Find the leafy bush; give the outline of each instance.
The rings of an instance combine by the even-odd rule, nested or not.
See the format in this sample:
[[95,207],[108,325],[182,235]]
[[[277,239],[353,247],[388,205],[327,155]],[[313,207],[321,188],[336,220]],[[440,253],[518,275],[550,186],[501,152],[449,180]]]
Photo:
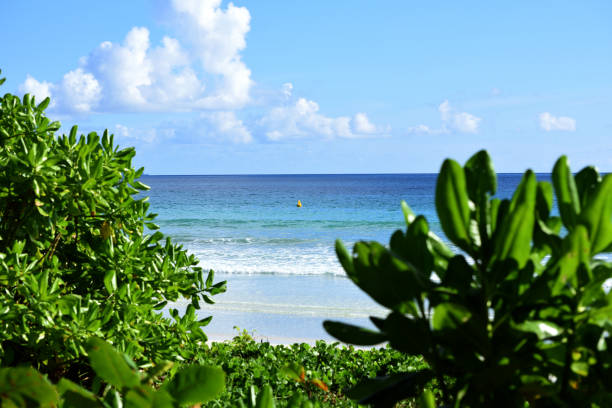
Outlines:
[[[391,375],[404,371],[416,371],[427,367],[421,358],[409,356],[389,348],[356,349],[352,347],[339,347],[337,343],[328,343],[321,341],[312,346],[304,343],[289,345],[272,345],[268,343],[259,343],[243,333],[230,342],[212,343],[207,351],[200,354],[198,364],[220,366],[226,374],[226,391],[215,401],[208,402],[207,406],[216,407],[236,407],[240,401],[246,401],[245,406],[257,406],[256,399],[251,391],[251,387],[262,392],[266,386],[271,386],[277,407],[301,406],[296,401],[303,399],[318,400],[321,406],[338,407],[349,407],[357,405],[345,396],[345,391],[369,377]],[[299,380],[302,374],[294,375],[303,369],[303,380]]]
[[[22,99],[7,93],[0,100],[0,366],[29,364],[56,380],[65,375],[80,382],[88,379],[85,346],[88,337],[97,336],[107,340],[141,364],[167,359],[192,360],[207,337],[201,329],[211,318],[196,320],[195,312],[203,302],[212,303],[210,296],[225,290],[225,282],[214,283],[212,270],[207,275],[197,266],[198,260],[157,231],[149,235],[144,229],[157,229],[146,198],[138,194],[149,188],[137,180],[144,171],[132,168],[133,148],[119,149],[106,130],[101,137],[94,133],[78,137],[74,126],[68,135],[55,135],[61,124],[49,120],[44,113],[50,98],[37,105],[32,97],[25,95]],[[163,317],[158,310],[180,297],[190,299],[191,303],[182,318],[176,310],[171,310],[172,319]]]
[[97,338],[93,338],[88,341],[87,347],[91,365],[98,376],[94,385],[94,393],[64,378],[55,386],[34,369],[22,367],[14,368],[0,368],[0,405],[5,406],[26,407],[30,406],[49,407],[61,406],[65,408],[95,407],[104,408],[117,407],[146,408],[150,407],[171,408],[187,405],[191,406],[214,399],[224,388],[224,373],[220,368],[194,365],[181,367],[171,378],[153,387],[153,383],[174,366],[171,362],[163,362],[142,374],[130,358],[117,352],[107,343]]
[[[424,216],[416,216],[402,203],[408,229],[393,233],[388,248],[376,242],[360,242],[354,245],[352,257],[338,240],[336,247],[337,255],[349,278],[376,301],[391,310],[385,318],[371,317],[378,332],[328,320],[324,324],[326,331],[344,342],[368,345],[388,341],[392,347],[408,355],[423,356],[429,367],[414,372],[366,381],[351,392],[361,402],[390,407],[395,401],[419,395],[427,381],[436,377],[443,394],[441,401],[447,406],[612,406],[612,392],[612,295],[603,283],[612,277],[612,265],[596,255],[612,251],[612,175],[601,177],[593,167],[586,167],[573,176],[564,156],[554,166],[552,179],[560,216],[553,216],[553,187],[547,182],[538,181],[530,169],[525,173],[511,200],[494,198],[497,181],[490,158],[485,151],[479,151],[463,167],[451,159],[443,163],[436,185],[436,208],[443,232],[460,250],[455,254],[432,233]],[[426,392],[422,403],[433,407],[431,395]]]

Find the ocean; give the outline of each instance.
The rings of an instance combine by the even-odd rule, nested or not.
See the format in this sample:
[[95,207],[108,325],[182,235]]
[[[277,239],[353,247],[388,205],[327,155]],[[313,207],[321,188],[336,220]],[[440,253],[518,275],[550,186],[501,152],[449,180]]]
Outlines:
[[[204,305],[199,314],[204,317],[212,314],[213,320],[204,330],[212,338],[228,338],[245,330],[260,338],[280,342],[297,340],[332,339],[322,328],[322,320],[329,319],[370,326],[368,316],[385,316],[385,310],[363,293],[346,277],[335,256],[333,243],[339,237],[349,249],[359,240],[375,240],[386,244],[394,230],[405,228],[400,202],[404,199],[417,214],[424,214],[435,234],[444,237],[435,212],[434,192],[437,174],[379,174],[373,175],[273,175],[189,176],[143,176],[141,181],[150,186],[151,211],[159,214],[157,220],[162,232],[197,256],[203,269],[214,269],[216,281],[228,280],[228,292],[215,296],[215,305]],[[520,181],[521,174],[499,174],[497,197],[509,198]],[[550,175],[537,175],[540,180],[550,180]],[[186,305],[178,301],[177,308],[182,309]],[[303,207],[296,207],[299,199]]]

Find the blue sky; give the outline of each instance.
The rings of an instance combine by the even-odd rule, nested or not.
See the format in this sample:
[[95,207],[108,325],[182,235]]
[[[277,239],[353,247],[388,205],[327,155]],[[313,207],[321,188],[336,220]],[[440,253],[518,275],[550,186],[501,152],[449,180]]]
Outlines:
[[612,169],[612,1],[421,2],[411,1],[288,1],[142,0],[97,2],[29,0],[4,4],[0,19],[5,39],[0,46],[0,68],[7,81],[0,92],[33,93],[39,99],[50,94],[54,102],[47,113],[68,128],[77,123],[82,132],[110,130],[120,145],[137,147],[136,165],[144,165],[148,174],[346,173],[436,172],[445,156],[463,161],[480,148],[489,149],[498,171],[550,171],[557,156],[567,153],[575,170],[592,163],[605,172]]

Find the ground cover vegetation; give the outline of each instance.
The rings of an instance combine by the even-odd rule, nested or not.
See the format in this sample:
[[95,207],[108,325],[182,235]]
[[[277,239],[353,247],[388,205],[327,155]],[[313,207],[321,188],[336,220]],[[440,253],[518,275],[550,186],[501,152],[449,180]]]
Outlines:
[[[349,278],[376,301],[389,309],[388,316],[371,318],[378,331],[330,321],[323,326],[338,339],[356,345],[375,345],[388,341],[390,348],[359,350],[328,344],[281,346],[257,343],[244,333],[231,342],[208,345],[202,328],[211,318],[197,319],[195,314],[227,286],[197,266],[198,260],[158,231],[142,192],[148,188],[137,180],[144,170],[132,168],[133,149],[116,148],[110,134],[78,136],[76,126],[66,135],[57,135],[60,125],[43,115],[49,99],[36,104],[34,98],[5,95],[0,100],[0,401],[3,406],[88,406],[119,407],[232,406],[259,407],[355,406],[356,402],[378,406],[581,406],[612,406],[611,341],[612,296],[603,284],[612,277],[612,265],[596,255],[612,250],[612,175],[602,177],[590,166],[573,175],[564,156],[553,167],[553,184],[536,180],[534,172],[527,171],[511,200],[495,199],[496,176],[487,152],[477,152],[463,167],[451,159],[444,162],[437,181],[436,206],[444,234],[456,247],[454,252],[429,230],[428,222],[403,203],[407,229],[394,233],[387,247],[375,242],[358,242],[350,255],[339,241],[336,253]],[[180,297],[191,301],[183,315],[167,305]],[[553,213],[553,190],[560,215]]]
[[[336,246],[338,257],[349,278],[376,301],[389,309],[388,316],[370,318],[379,330],[370,330],[334,321],[324,322],[324,328],[338,339],[353,344],[372,345],[387,341],[395,349],[409,355],[422,356],[429,366],[421,370],[365,381],[350,392],[363,403],[386,406],[408,397],[420,397],[423,404],[434,407],[435,402],[429,391],[423,392],[423,384],[436,377],[443,397],[437,402],[446,406],[612,407],[612,295],[604,283],[612,277],[612,264],[597,255],[612,251],[612,175],[601,176],[593,167],[586,167],[573,175],[565,157],[560,157],[552,170],[552,184],[538,180],[531,170],[526,171],[511,200],[492,198],[496,191],[497,180],[489,155],[480,150],[463,165],[449,159],[443,163],[437,181],[435,202],[439,220],[446,236],[457,248],[453,251],[432,233],[425,218],[414,214],[404,202],[403,209],[408,229],[394,233],[388,246],[373,242],[358,242],[350,255],[340,241]],[[553,189],[560,216],[553,215]]]

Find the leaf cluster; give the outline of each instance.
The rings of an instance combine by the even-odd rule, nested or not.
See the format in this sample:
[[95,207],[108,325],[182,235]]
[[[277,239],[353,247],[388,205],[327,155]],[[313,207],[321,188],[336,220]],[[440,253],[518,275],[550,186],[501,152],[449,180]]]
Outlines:
[[[68,134],[58,135],[60,124],[49,120],[44,111],[50,102],[49,97],[38,104],[28,93],[22,98],[7,94],[0,98],[0,366],[29,364],[56,380],[63,376],[82,382],[90,380],[85,355],[85,344],[89,337],[96,336],[107,340],[141,364],[164,360],[192,360],[207,337],[202,329],[211,318],[197,319],[195,310],[208,303],[213,303],[212,296],[225,290],[225,282],[214,283],[212,270],[207,273],[197,266],[198,260],[163,235],[153,221],[156,215],[149,212],[148,198],[141,193],[149,188],[138,180],[143,173],[143,168],[135,169],[131,163],[135,153],[133,148],[120,149],[106,130],[101,136],[94,132],[79,136],[76,125]],[[169,318],[162,316],[159,310],[179,298],[191,300],[184,316],[171,309]]]
[[408,356],[390,348],[355,349],[354,347],[339,347],[338,343],[328,343],[319,341],[314,345],[299,343],[291,345],[272,345],[266,342],[258,343],[244,334],[235,338],[231,342],[213,343],[210,348],[201,354],[198,360],[199,364],[220,366],[226,372],[226,391],[220,395],[218,400],[209,402],[207,406],[215,407],[238,406],[241,402],[246,406],[257,406],[257,399],[267,386],[272,387],[275,406],[282,407],[302,406],[297,401],[318,401],[322,406],[347,407],[356,405],[345,394],[347,390],[370,377],[391,375],[399,372],[420,370],[427,366],[421,358]]
[[[150,368],[147,372],[141,373],[136,365],[127,355],[119,353],[109,344],[98,338],[91,338],[86,345],[91,365],[97,375],[91,391],[65,378],[60,379],[57,385],[50,384],[49,380],[32,368],[20,367],[10,367],[0,368],[0,402],[3,407],[27,407],[31,406],[44,407],[80,408],[85,406],[95,408],[118,408],[124,406],[128,408],[173,408],[187,405],[191,406],[214,399],[224,388],[224,373],[220,368],[211,366],[192,365],[174,369],[173,363],[165,361]],[[157,379],[168,371],[174,371],[171,377],[160,383]]]
[[[612,294],[603,284],[612,277],[612,265],[597,255],[612,250],[612,175],[602,176],[591,166],[573,175],[564,156],[554,166],[551,183],[537,180],[533,171],[526,171],[511,200],[494,198],[497,180],[489,155],[480,150],[463,165],[449,159],[443,163],[436,185],[436,208],[443,231],[456,250],[452,250],[430,230],[426,218],[416,215],[402,203],[408,229],[394,233],[387,247],[373,241],[355,243],[352,256],[338,240],[336,247],[338,257],[349,278],[377,302],[389,309],[387,317],[371,317],[378,330],[370,330],[333,321],[323,323],[326,330],[340,340],[354,344],[371,345],[386,341],[394,348],[409,355],[422,356],[430,367],[414,372],[371,380],[354,390],[358,400],[378,406],[390,406],[403,398],[419,396],[427,381],[437,377],[443,395],[439,402],[447,406],[611,406],[612,360],[610,333],[612,325]],[[422,395],[424,406],[434,406],[430,394]],[[553,190],[560,216],[553,214]]]

